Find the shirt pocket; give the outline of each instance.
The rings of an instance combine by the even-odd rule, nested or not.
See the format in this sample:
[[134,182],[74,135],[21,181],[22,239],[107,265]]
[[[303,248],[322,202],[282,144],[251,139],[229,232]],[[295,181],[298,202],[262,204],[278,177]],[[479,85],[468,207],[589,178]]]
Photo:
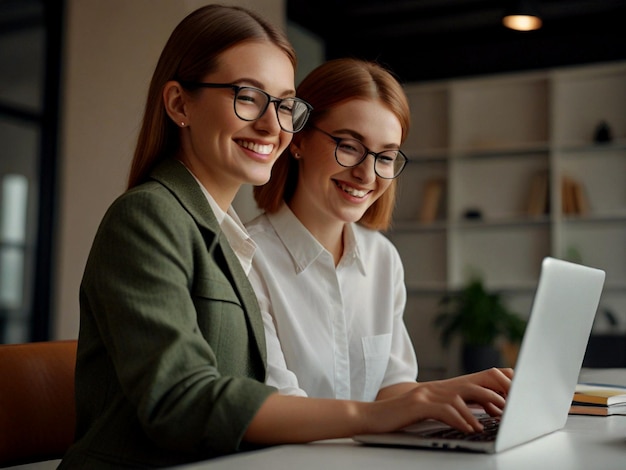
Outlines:
[[365,366],[365,380],[363,394],[363,400],[368,401],[374,401],[383,381],[389,360],[392,334],[383,334],[374,336],[362,337],[362,343]]

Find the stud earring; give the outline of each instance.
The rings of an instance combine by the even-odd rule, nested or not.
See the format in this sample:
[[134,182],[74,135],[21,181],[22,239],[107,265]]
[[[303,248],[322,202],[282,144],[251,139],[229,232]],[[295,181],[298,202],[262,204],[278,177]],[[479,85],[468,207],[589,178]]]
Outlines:
[[301,155],[300,154],[296,152],[294,155],[295,160],[296,159],[300,159],[301,157]]
[[185,122],[182,122],[180,123],[181,127],[185,127],[186,123],[185,125]]

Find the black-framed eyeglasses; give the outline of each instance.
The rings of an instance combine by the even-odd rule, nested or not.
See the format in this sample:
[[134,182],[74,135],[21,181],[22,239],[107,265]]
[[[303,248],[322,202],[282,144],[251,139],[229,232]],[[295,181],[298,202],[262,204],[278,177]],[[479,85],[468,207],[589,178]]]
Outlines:
[[312,106],[304,100],[294,97],[284,98],[277,98],[260,89],[249,86],[240,86],[232,84],[179,81],[182,86],[189,89],[198,88],[230,88],[234,90],[234,111],[238,118],[245,121],[254,121],[262,117],[266,111],[270,103],[274,103],[277,117],[280,126],[283,131],[291,133],[295,133],[301,130],[305,125],[312,109]]
[[342,138],[334,136],[327,132],[311,124],[310,128],[314,129],[328,136],[336,143],[335,154],[335,158],[338,164],[344,167],[351,168],[359,165],[366,159],[368,155],[372,155],[375,159],[374,168],[376,175],[384,179],[393,179],[398,177],[408,162],[408,158],[400,149],[386,150],[379,152],[374,152],[370,150],[358,140],[350,138]]

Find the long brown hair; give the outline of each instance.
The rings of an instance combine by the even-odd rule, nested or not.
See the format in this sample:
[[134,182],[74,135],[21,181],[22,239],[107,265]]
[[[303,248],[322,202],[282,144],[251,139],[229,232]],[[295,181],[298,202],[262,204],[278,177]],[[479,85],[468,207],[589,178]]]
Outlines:
[[168,116],[165,110],[162,97],[162,89],[169,80],[201,81],[204,76],[216,69],[219,55],[231,47],[245,41],[269,41],[284,51],[291,61],[295,70],[297,62],[295,51],[284,33],[257,14],[243,7],[212,4],[197,9],[184,18],[173,31],[161,54],[151,81],[146,102],[143,120],[128,179],[128,189],[146,181],[151,170],[158,162],[174,155],[180,147],[179,129]]
[[[350,99],[362,98],[380,100],[395,114],[400,122],[402,130],[401,143],[406,139],[410,125],[410,112],[407,98],[402,86],[390,71],[378,63],[352,58],[343,58],[328,61],[319,66],[307,75],[298,87],[296,92],[297,96],[310,103],[314,107],[306,126],[314,125],[334,107]],[[294,195],[298,179],[298,163],[287,148],[273,166],[271,179],[265,184],[254,188],[253,193],[258,206],[269,213],[276,212],[284,202],[289,202]],[[397,180],[395,178],[385,193],[370,206],[358,223],[372,229],[385,230],[390,226],[396,199]],[[302,137],[296,134],[292,140],[295,142]]]

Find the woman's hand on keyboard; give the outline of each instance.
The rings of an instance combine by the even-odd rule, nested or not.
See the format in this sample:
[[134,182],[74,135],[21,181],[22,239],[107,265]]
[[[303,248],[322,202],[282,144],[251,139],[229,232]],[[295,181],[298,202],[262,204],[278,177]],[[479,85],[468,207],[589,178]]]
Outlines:
[[479,405],[488,413],[493,416],[501,415],[510,386],[513,375],[513,370],[509,368],[491,368],[483,371],[442,380],[408,384],[399,384],[387,387],[380,392],[377,399],[389,406],[395,401],[403,402],[404,413],[412,418],[412,422],[428,419],[436,419],[465,432],[477,432],[482,430],[483,426],[476,417],[470,405],[475,404]]

